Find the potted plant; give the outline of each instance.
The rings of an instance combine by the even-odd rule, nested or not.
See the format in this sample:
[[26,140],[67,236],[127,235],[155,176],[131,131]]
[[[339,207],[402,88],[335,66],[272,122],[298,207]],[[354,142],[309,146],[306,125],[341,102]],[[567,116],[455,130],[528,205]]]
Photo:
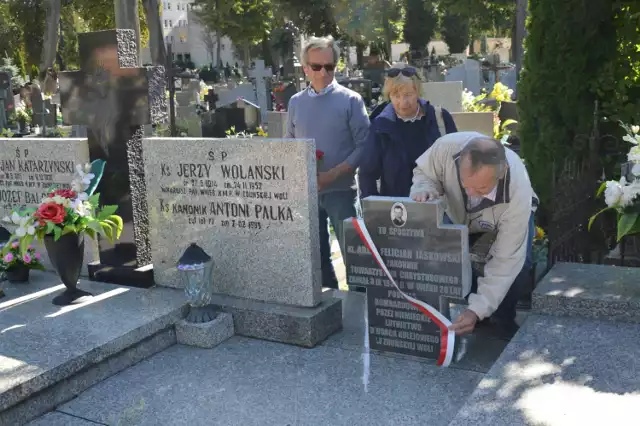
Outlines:
[[18,227],[1,253],[6,255],[15,240],[19,243],[20,253],[24,256],[35,237],[44,243],[48,255],[54,268],[67,289],[63,294],[55,298],[53,303],[57,305],[68,305],[88,293],[77,289],[77,283],[83,263],[85,234],[95,240],[99,235],[106,238],[113,243],[119,238],[123,227],[123,220],[115,214],[117,206],[104,206],[99,209],[99,194],[93,194],[103,174],[105,162],[97,159],[90,165],[76,166],[76,177],[71,184],[71,188],[50,189],[47,196],[42,201],[38,207],[14,212],[8,219]]
[[[41,257],[32,245],[28,247],[26,253],[21,254],[20,246],[18,241],[12,241],[6,254],[0,258],[0,269],[5,272],[7,280],[12,283],[21,283],[28,282],[29,278],[30,269],[45,270],[40,261]],[[4,248],[4,244],[0,243],[0,248]]]

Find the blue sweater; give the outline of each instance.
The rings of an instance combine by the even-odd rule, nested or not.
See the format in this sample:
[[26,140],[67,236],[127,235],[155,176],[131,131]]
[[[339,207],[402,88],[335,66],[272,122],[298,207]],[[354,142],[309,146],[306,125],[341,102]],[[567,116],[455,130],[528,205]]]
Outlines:
[[[416,159],[421,155],[441,136],[435,114],[435,108],[426,101],[419,99],[425,113],[421,119],[414,122],[405,122],[397,118],[393,106],[390,102],[379,115],[372,121],[369,137],[366,144],[359,170],[359,185],[362,198],[374,195],[401,197],[409,196]],[[442,114],[447,134],[458,131],[450,113],[443,109]],[[378,193],[377,184],[378,178],[382,183]]]
[[360,163],[362,154],[369,132],[369,118],[362,98],[358,93],[338,84],[334,83],[331,90],[324,94],[309,96],[309,89],[299,92],[290,99],[288,109],[287,126],[285,138],[309,139],[315,139],[316,148],[325,154],[318,172],[325,172],[346,161],[354,172],[342,176],[322,191],[324,193],[336,191],[349,190],[354,186],[354,174]]

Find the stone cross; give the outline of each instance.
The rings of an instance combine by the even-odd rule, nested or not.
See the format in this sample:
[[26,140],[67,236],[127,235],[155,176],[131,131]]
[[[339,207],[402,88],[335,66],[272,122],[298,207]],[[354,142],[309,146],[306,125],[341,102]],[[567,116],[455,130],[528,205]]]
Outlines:
[[267,119],[267,113],[269,104],[268,99],[267,87],[265,84],[265,78],[271,78],[272,74],[271,70],[265,67],[263,60],[255,60],[255,66],[249,73],[250,77],[255,78],[256,95],[261,114],[261,122],[265,123]]
[[66,124],[87,125],[91,159],[104,159],[107,164],[99,189],[102,203],[119,205],[118,212],[124,220],[124,230],[120,241],[114,247],[104,240],[100,240],[100,262],[109,268],[96,267],[91,278],[117,283],[134,282],[138,279],[150,285],[152,281],[147,282],[149,273],[139,269],[150,264],[150,253],[146,212],[146,193],[142,163],[142,140],[145,124],[156,123],[166,112],[164,67],[137,68],[138,61],[134,31],[129,29],[112,30],[79,34],[80,71],[62,72],[59,76],[63,120]]
[[[362,201],[364,222],[372,239],[394,279],[402,291],[432,306],[449,318],[449,303],[453,300],[461,300],[470,291],[472,271],[467,227],[462,225],[447,225],[443,223],[444,209],[440,201],[421,203],[416,203],[408,198],[368,197]],[[344,247],[347,282],[350,286],[366,287],[367,299],[370,348],[380,350],[427,358],[439,358],[440,330],[423,314],[409,304],[382,272],[352,225],[351,219],[346,219],[344,229]]]

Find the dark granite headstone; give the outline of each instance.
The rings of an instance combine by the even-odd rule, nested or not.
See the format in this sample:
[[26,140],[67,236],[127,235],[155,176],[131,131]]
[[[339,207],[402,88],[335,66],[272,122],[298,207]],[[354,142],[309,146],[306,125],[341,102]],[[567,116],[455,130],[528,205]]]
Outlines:
[[10,72],[0,71],[0,90],[5,90],[4,110],[8,113],[12,112],[15,108],[12,87],[12,76]]
[[112,30],[79,34],[79,51],[81,71],[66,72],[60,73],[59,80],[64,124],[86,125],[91,159],[106,159],[106,169],[98,190],[101,195],[101,204],[118,204],[118,214],[124,219],[124,229],[120,241],[114,245],[105,240],[100,240],[100,265],[90,265],[90,275],[92,279],[120,284],[148,286],[153,284],[148,231],[147,203],[142,158],[143,125],[157,122],[166,112],[164,67],[138,68],[137,47],[134,30]]
[[[468,247],[468,228],[461,225],[444,225],[442,221],[444,212],[440,202],[416,203],[408,198],[368,197],[362,201],[364,221],[373,241],[387,266],[402,291],[431,305],[448,317],[450,301],[462,299],[469,291],[471,283],[471,266]],[[371,349],[404,354],[418,357],[438,359],[440,347],[440,330],[429,318],[407,302],[379,268],[352,225],[351,219],[347,219],[344,226],[345,258],[347,283],[352,286],[366,287],[368,308],[369,338]]]
[[58,105],[53,103],[51,99],[47,99],[44,101],[45,115],[45,126],[48,128],[52,128],[57,125],[57,121]]
[[368,106],[373,98],[372,87],[372,81],[367,79],[346,79],[338,81],[341,85],[359,93],[362,97],[366,105]]
[[246,120],[245,108],[238,107],[237,102],[205,113],[201,115],[202,125],[202,137],[223,138],[227,136],[226,131],[233,127],[237,133],[249,130],[249,125]]

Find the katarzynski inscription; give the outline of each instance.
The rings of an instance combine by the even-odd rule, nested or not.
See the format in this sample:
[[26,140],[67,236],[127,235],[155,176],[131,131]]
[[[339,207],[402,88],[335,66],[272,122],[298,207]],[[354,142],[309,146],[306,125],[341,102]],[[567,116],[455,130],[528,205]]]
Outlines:
[[144,159],[149,199],[149,209],[155,281],[160,285],[175,287],[180,285],[174,266],[175,261],[190,242],[196,242],[210,254],[215,261],[214,286],[216,292],[229,295],[302,306],[313,306],[319,303],[320,294],[316,172],[314,143],[307,141],[288,141],[257,139],[204,139],[188,138],[172,139],[152,138],[144,140]]

